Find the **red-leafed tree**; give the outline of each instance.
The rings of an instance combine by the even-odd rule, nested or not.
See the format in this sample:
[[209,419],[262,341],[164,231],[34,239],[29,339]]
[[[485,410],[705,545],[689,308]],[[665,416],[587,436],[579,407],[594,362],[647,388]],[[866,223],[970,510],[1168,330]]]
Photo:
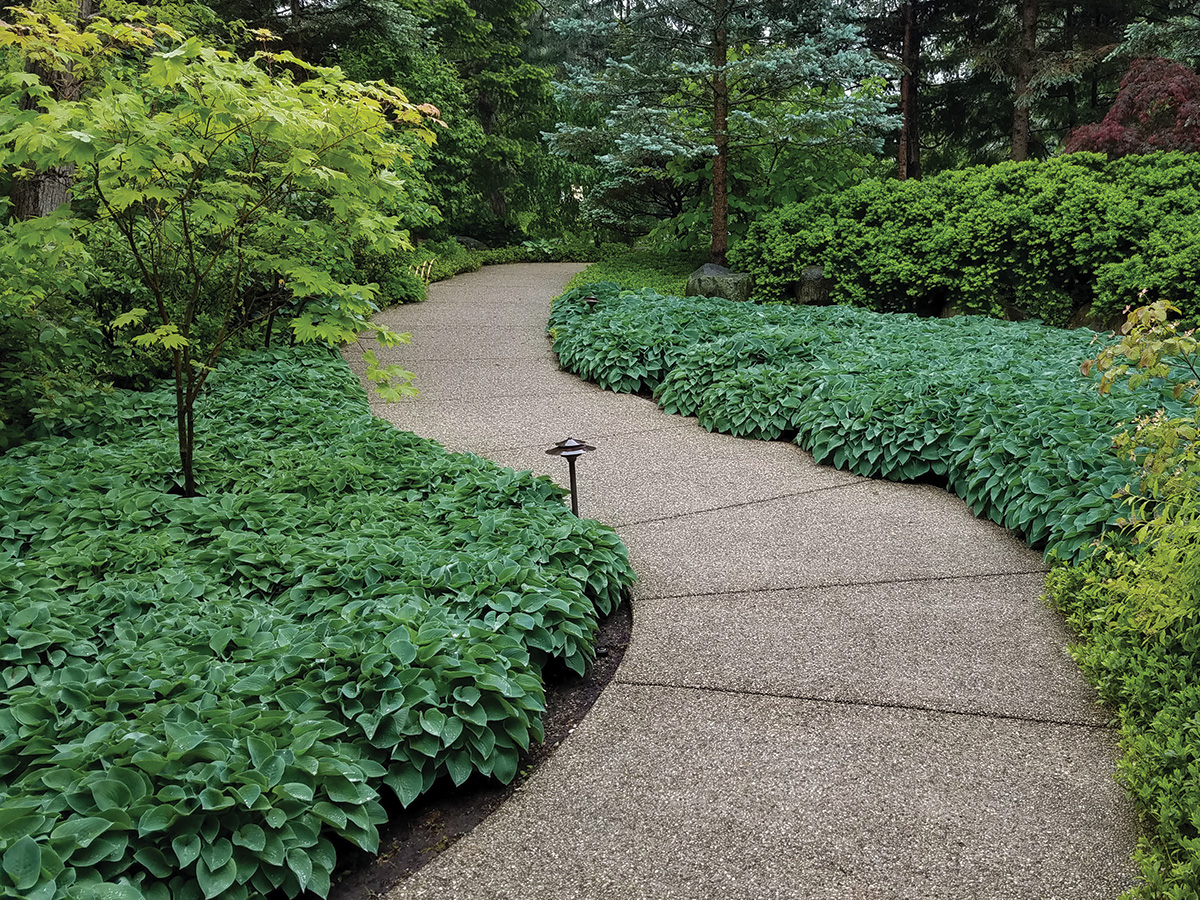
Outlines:
[[1101,122],[1080,127],[1069,136],[1064,147],[1065,152],[1089,151],[1105,153],[1111,158],[1162,150],[1200,152],[1200,75],[1186,66],[1160,58],[1136,59],[1123,79],[1112,107]]

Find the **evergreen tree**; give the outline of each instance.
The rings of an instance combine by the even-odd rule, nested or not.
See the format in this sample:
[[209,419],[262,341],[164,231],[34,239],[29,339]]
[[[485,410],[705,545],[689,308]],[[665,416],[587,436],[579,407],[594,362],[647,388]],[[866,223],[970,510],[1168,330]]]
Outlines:
[[1050,154],[1067,131],[1102,115],[1113,99],[1127,60],[1112,56],[1128,24],[1154,5],[1146,0],[1020,0],[986,5],[955,0],[870,3],[863,8],[861,21],[873,47],[907,73],[898,88],[911,146],[905,149],[908,177],[918,171]]
[[560,222],[562,195],[570,183],[566,165],[550,156],[540,135],[551,129],[556,118],[550,68],[532,63],[525,52],[539,8],[535,0],[437,0],[430,20],[442,57],[454,65],[462,82],[467,108],[478,124],[480,139],[467,184],[478,199],[472,216],[460,222],[477,236],[511,240],[523,236],[538,222]]
[[324,64],[341,64],[358,80],[382,79],[398,86],[414,101],[433,104],[441,111],[447,127],[438,130],[439,146],[425,172],[449,231],[498,242],[519,239],[538,223],[553,229],[561,220],[563,197],[573,177],[569,165],[549,154],[540,137],[556,120],[550,69],[530,61],[531,30],[542,8],[533,0],[220,0],[210,0],[223,19],[269,30],[280,38],[278,46]]
[[559,26],[593,54],[593,63],[572,66],[560,87],[564,97],[583,113],[584,124],[559,123],[553,143],[564,154],[609,142],[612,151],[600,157],[632,174],[649,165],[677,183],[703,167],[707,173],[711,204],[710,260],[723,264],[728,247],[730,211],[745,199],[731,193],[731,161],[740,153],[782,153],[787,147],[835,144],[875,145],[880,131],[896,124],[878,95],[886,69],[865,46],[840,3],[819,1],[783,3],[772,0],[637,0],[616,4],[581,0]]
[[1148,57],[1159,56],[1185,64],[1194,69],[1200,68],[1200,8],[1191,0],[1159,0],[1151,4],[1141,17],[1126,28],[1124,44],[1119,48],[1123,57]]
[[273,50],[286,49],[312,63],[329,64],[336,60],[338,53],[363,41],[383,38],[413,43],[417,20],[410,6],[402,0],[208,0],[208,5],[225,23],[242,22],[248,28],[269,30],[279,41],[271,45]]

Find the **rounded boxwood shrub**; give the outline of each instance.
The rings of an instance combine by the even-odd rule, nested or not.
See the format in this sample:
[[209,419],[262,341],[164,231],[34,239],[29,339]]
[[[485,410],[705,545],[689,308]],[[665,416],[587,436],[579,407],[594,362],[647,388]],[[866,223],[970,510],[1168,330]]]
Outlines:
[[830,300],[880,311],[935,315],[946,312],[978,313],[1007,318],[1036,318],[1053,325],[1107,322],[1142,294],[1144,302],[1164,298],[1180,308],[1186,318],[1200,317],[1200,229],[1200,154],[1158,153],[1110,161],[1097,154],[1079,153],[1052,159],[951,171],[919,181],[869,181],[832,196],[784,207],[760,218],[733,254],[733,265],[756,276],[756,300],[787,299],[807,267],[819,266],[831,283]]

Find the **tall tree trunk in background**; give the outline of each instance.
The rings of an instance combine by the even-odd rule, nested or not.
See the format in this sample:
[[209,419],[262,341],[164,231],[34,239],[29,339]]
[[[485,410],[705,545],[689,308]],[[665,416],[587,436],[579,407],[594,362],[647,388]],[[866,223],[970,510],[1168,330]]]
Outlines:
[[712,62],[714,69],[712,87],[714,100],[713,115],[713,137],[716,149],[712,173],[712,235],[710,262],[725,266],[728,246],[728,132],[729,90],[725,72],[728,56],[728,32],[727,27],[728,5],[726,0],[719,0],[716,13],[716,25],[712,50]]
[[[14,177],[10,189],[10,196],[13,206],[13,215],[21,220],[49,215],[65,203],[74,180],[75,165],[66,165],[31,172]],[[51,87],[53,98],[62,101],[71,101],[79,99],[82,85],[71,69],[55,70],[41,64],[31,62],[27,68],[28,73],[36,75],[46,86]],[[81,24],[93,14],[94,0],[76,0],[77,20]],[[21,106],[28,110],[36,107],[36,101],[27,96]]]
[[1033,65],[1039,10],[1039,0],[1021,0],[1020,6],[1021,26],[1020,44],[1018,50],[1014,97],[1011,158],[1015,161],[1028,160],[1031,125],[1029,90],[1033,75]]
[[[486,140],[490,139],[497,126],[499,115],[499,102],[487,93],[480,93],[475,99],[476,117],[482,129]],[[500,170],[496,170],[490,184],[486,186],[486,195],[493,214],[502,227],[508,224],[507,198]]]
[[902,11],[904,32],[902,54],[903,73],[900,86],[900,106],[902,121],[898,152],[898,179],[903,180],[910,178],[917,179],[921,177],[918,113],[920,47],[921,34],[919,28],[917,4],[916,0],[912,0],[903,4]]

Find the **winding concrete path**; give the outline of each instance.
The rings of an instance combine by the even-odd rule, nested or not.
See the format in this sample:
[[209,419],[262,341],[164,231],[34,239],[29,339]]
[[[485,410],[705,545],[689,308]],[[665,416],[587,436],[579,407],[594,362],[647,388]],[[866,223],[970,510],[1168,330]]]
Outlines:
[[820,466],[792,444],[753,442],[705,432],[694,420],[665,415],[646,399],[607,393],[559,370],[544,333],[549,301],[580,266],[545,264],[490,268],[431,286],[426,304],[390,309],[380,318],[414,338],[390,357],[417,373],[422,393],[415,401],[374,406],[378,416],[447,446],[566,481],[565,465],[542,451],[570,435],[600,448],[579,461],[581,514],[616,526],[642,579],[635,589],[633,641],[615,679],[571,737],[498,812],[389,895],[389,900],[555,900],[603,898],[770,900],[1022,898],[1112,900],[1134,880],[1135,815],[1113,776],[1117,742],[1106,712],[1062,649],[1069,638],[1059,618],[1039,601],[1044,570],[1039,556],[996,525],[975,519],[957,498],[933,487],[878,482]]

